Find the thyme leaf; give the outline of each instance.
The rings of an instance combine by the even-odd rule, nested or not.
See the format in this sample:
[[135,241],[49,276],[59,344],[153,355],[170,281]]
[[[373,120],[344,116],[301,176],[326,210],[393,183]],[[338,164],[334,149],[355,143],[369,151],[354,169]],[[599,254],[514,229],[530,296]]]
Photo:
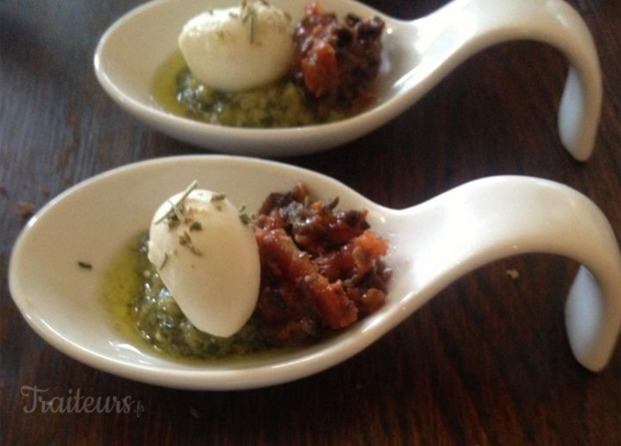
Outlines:
[[226,199],[226,195],[223,193],[216,193],[211,196],[210,201],[218,211],[222,211],[222,202]]
[[93,267],[91,263],[79,260],[77,263],[79,267],[84,269],[91,270]]
[[242,204],[238,211],[239,218],[242,224],[246,225],[247,226],[252,223],[253,218],[247,214],[246,209],[246,205]]
[[189,227],[189,229],[192,233],[192,231],[200,231],[202,230],[202,226],[200,222],[198,221],[193,221]]
[[176,218],[179,220],[183,220],[183,204],[185,200],[190,194],[197,186],[197,182],[195,179],[183,192],[179,199],[174,203],[169,200],[171,207],[172,208],[154,223],[158,224],[167,220]]
[[249,23],[250,33],[250,44],[252,45],[255,40],[255,34],[256,22],[255,24],[256,16],[256,11],[253,5],[249,5],[246,0],[243,0],[241,4],[240,10],[241,18],[242,23]]
[[196,248],[193,244],[190,236],[189,233],[184,231],[184,233],[183,234],[179,236],[179,244],[187,248],[194,254],[198,256],[202,256],[202,252]]

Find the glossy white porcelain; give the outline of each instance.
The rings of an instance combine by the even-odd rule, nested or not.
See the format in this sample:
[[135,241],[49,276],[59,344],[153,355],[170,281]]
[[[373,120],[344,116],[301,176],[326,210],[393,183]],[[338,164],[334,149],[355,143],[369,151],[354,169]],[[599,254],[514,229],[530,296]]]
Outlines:
[[[358,353],[397,325],[449,284],[465,274],[496,259],[532,252],[552,253],[568,256],[582,263],[566,304],[567,333],[577,360],[593,372],[604,368],[615,346],[621,322],[621,257],[617,240],[605,216],[587,197],[568,187],[549,181],[530,177],[500,176],[470,182],[408,209],[393,210],[374,203],[335,180],[310,171],[275,162],[240,157],[203,155],[165,158],[137,163],[106,172],[75,186],[54,199],[31,219],[15,244],[9,267],[10,294],[31,327],[53,346],[73,358],[91,366],[126,378],[167,386],[192,389],[238,389],[265,386],[297,379],[326,369]],[[183,363],[161,357],[141,342],[132,341],[119,332],[106,313],[99,290],[101,274],[115,252],[136,234],[147,229],[155,208],[173,192],[180,190],[196,179],[202,187],[226,192],[232,201],[256,209],[269,192],[286,190],[297,181],[305,181],[316,196],[327,198],[339,196],[341,208],[368,208],[370,222],[376,232],[389,239],[391,247],[387,260],[393,271],[387,303],[377,312],[332,339],[298,351],[236,361]],[[91,262],[93,269],[87,271],[77,265],[78,260]]]
[[[205,0],[155,0],[137,8],[121,18],[102,36],[94,57],[95,71],[102,86],[119,105],[147,124],[175,138],[206,148],[223,152],[261,156],[289,156],[323,150],[349,142],[383,125],[414,104],[457,66],[475,53],[496,44],[516,39],[535,40],[548,44],[562,52],[569,61],[569,71],[559,109],[558,122],[561,140],[573,157],[585,161],[592,152],[599,120],[602,96],[601,74],[596,49],[586,24],[577,12],[562,0],[454,0],[430,15],[413,21],[397,20],[353,0],[322,0],[323,9],[341,14],[352,12],[364,16],[379,15],[386,23],[380,87],[377,104],[364,113],[344,121],[314,126],[283,129],[241,129],[208,124],[172,115],[159,107],[152,98],[151,86],[155,73],[176,49],[177,37],[185,21],[206,9]],[[272,4],[285,10],[295,18],[300,17],[308,0],[271,0]],[[238,0],[213,0],[208,3],[209,8],[229,7],[238,4]],[[532,61],[536,66],[546,61]]]

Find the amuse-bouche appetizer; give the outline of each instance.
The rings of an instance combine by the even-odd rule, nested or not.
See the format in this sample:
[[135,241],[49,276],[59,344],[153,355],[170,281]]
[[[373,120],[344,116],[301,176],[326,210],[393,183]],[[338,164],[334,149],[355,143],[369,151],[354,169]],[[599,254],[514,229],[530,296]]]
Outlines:
[[162,107],[176,114],[218,125],[260,128],[303,126],[338,120],[360,112],[374,100],[381,61],[381,38],[385,24],[379,17],[363,18],[351,13],[341,19],[333,13],[325,12],[315,3],[306,7],[302,19],[295,24],[289,14],[264,1],[245,1],[238,7],[208,10],[189,20],[182,29],[178,39],[179,52],[163,68],[155,82],[155,97]]
[[147,235],[141,237],[130,268],[135,274],[135,287],[127,287],[127,280],[118,288],[126,291],[126,296],[114,296],[117,306],[115,322],[141,338],[163,354],[174,357],[211,359],[244,355],[290,347],[301,347],[326,338],[346,328],[380,308],[385,301],[390,273],[383,260],[388,250],[388,242],[374,233],[367,222],[365,210],[338,210],[338,198],[327,201],[313,199],[305,184],[297,184],[288,192],[276,192],[268,195],[256,216],[249,216],[243,208],[237,207],[223,194],[201,189],[194,183],[184,191],[174,195],[156,210]]

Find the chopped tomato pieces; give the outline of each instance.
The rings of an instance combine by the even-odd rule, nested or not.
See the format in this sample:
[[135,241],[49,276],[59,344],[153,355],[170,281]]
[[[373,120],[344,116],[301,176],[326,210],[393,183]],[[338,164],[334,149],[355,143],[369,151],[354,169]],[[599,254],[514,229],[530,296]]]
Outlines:
[[306,185],[298,184],[292,191],[283,194],[277,193],[270,195],[263,205],[255,223],[255,231],[259,247],[262,266],[261,290],[256,312],[272,330],[280,341],[292,339],[297,341],[316,337],[328,330],[338,330],[346,327],[381,307],[385,299],[388,272],[382,260],[388,249],[388,243],[369,229],[364,210],[335,211],[338,200],[325,201],[312,201]]
[[304,77],[304,82],[307,89],[317,97],[332,93],[338,89],[338,69],[335,49],[324,42],[320,42],[313,49],[309,56],[301,61],[301,65]]

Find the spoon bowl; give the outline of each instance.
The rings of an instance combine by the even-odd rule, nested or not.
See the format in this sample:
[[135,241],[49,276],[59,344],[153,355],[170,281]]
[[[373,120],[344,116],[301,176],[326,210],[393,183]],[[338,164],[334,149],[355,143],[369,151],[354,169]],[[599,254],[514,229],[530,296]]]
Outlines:
[[[578,362],[597,372],[606,365],[615,346],[621,321],[621,257],[612,228],[600,210],[585,196],[561,184],[529,177],[503,176],[473,181],[406,210],[394,210],[375,204],[332,178],[281,163],[240,157],[204,155],[166,158],[131,164],[99,175],[62,193],[33,216],[15,243],[9,266],[9,287],[14,300],[30,326],[54,347],[73,358],[98,369],[138,381],[186,389],[232,389],[253,388],[286,382],[316,373],[350,358],[389,331],[456,279],[482,265],[501,258],[531,252],[544,252],[569,256],[582,264],[569,296],[566,309],[568,338]],[[304,181],[316,197],[327,198],[339,197],[341,208],[367,208],[369,222],[377,233],[388,239],[391,247],[386,261],[393,271],[386,304],[375,313],[332,338],[309,347],[231,360],[184,362],[164,358],[142,342],[118,331],[105,309],[101,291],[102,273],[115,255],[133,236],[147,229],[155,209],[173,193],[195,180],[204,188],[225,191],[233,203],[245,203],[249,209],[257,209],[270,192],[288,190],[296,181]],[[93,269],[79,268],[78,262],[89,262]]]
[[[121,107],[152,127],[175,138],[199,146],[224,152],[260,156],[292,156],[328,149],[356,139],[390,121],[415,103],[461,63],[475,53],[493,45],[516,39],[537,40],[555,47],[568,58],[570,66],[558,116],[560,138],[573,157],[585,161],[592,152],[598,123],[602,96],[601,75],[596,50],[589,30],[577,12],[562,0],[506,0],[500,3],[493,0],[454,0],[430,15],[413,21],[398,20],[353,0],[322,0],[322,8],[341,17],[350,12],[366,17],[379,16],[387,23],[383,40],[383,61],[376,104],[364,112],[342,121],[304,127],[269,129],[236,128],[205,123],[174,115],[161,108],[153,99],[152,85],[156,73],[177,49],[177,38],[184,24],[192,17],[204,11],[206,7],[204,0],[155,0],[134,9],[114,23],[101,38],[94,56],[95,73],[103,88]],[[300,18],[309,0],[271,0],[272,4],[286,11],[295,19]],[[209,3],[210,9],[237,6],[237,0],[214,0]]]

